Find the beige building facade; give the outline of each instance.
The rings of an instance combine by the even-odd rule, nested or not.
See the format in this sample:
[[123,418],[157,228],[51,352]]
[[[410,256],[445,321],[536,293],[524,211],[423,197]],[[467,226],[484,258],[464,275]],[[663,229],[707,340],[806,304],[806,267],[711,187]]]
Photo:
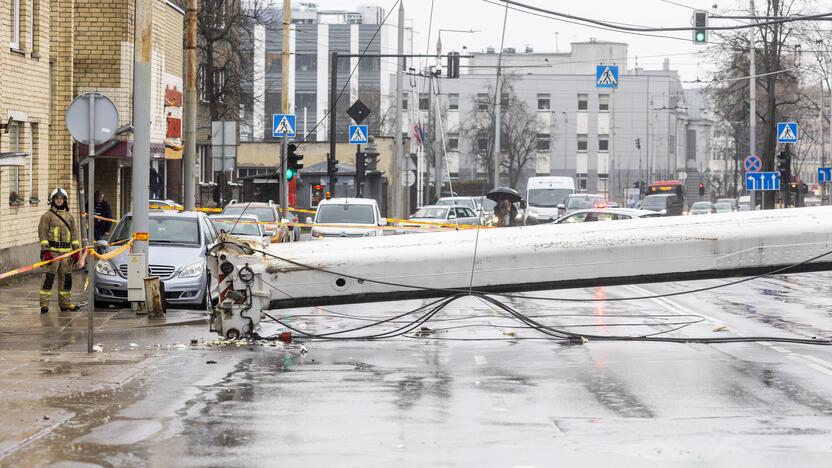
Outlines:
[[[72,100],[82,92],[97,91],[111,98],[119,112],[119,126],[130,124],[132,119],[134,0],[0,0],[0,37],[10,42],[0,42],[0,143],[0,255],[0,272],[37,261],[37,226],[40,215],[46,210],[49,192],[56,186],[64,187],[70,195],[70,206],[77,215],[80,209],[78,183],[80,171],[85,176],[86,169],[78,164],[78,154],[86,155],[86,147],[73,141],[65,126],[66,111]],[[184,9],[178,0],[153,0],[153,25],[151,154],[152,164],[167,187],[162,188],[160,195],[175,197],[181,186],[183,58]],[[132,135],[128,132],[118,137],[118,143],[96,161],[96,188],[103,190],[117,218],[129,209],[132,156]]]

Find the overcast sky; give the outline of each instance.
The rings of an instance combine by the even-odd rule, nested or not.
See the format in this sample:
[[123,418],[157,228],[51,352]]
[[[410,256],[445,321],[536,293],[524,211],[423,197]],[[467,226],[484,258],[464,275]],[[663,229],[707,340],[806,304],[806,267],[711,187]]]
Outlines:
[[[664,33],[679,39],[648,37],[577,25],[531,15],[509,9],[504,46],[522,50],[527,44],[537,52],[556,51],[569,52],[571,42],[588,40],[593,37],[599,40],[629,43],[629,67],[637,65],[647,68],[661,68],[663,57],[670,58],[672,68],[679,70],[682,80],[706,79],[711,68],[706,57],[698,54],[707,48],[692,44],[690,32]],[[438,29],[472,29],[481,31],[473,34],[442,32],[443,51],[460,50],[464,44],[472,51],[480,51],[489,46],[499,48],[502,23],[505,8],[499,0],[434,0],[432,25],[429,29],[431,0],[404,0],[406,18],[413,21],[414,28],[418,33],[415,46],[418,53],[424,53],[428,46],[428,31],[430,31],[430,50],[434,53]],[[544,0],[521,0],[526,3],[570,14],[608,21],[643,26],[689,26],[694,8],[712,11],[715,0],[681,0],[677,1],[647,0],[587,0],[571,2]],[[361,5],[373,4],[381,6],[388,12],[396,0],[317,0],[321,9],[345,9]],[[717,3],[719,12],[738,9],[740,5],[748,5],[748,1],[730,0]],[[395,22],[397,16],[394,11],[389,21]],[[747,14],[736,10],[734,14]]]

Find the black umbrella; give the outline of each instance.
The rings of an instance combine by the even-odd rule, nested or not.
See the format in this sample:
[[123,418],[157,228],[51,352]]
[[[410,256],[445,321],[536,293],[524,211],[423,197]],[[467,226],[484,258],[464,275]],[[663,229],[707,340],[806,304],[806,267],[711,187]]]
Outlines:
[[487,193],[486,197],[491,200],[498,202],[507,197],[511,203],[519,202],[521,198],[520,194],[515,190],[509,187],[499,187],[494,189]]

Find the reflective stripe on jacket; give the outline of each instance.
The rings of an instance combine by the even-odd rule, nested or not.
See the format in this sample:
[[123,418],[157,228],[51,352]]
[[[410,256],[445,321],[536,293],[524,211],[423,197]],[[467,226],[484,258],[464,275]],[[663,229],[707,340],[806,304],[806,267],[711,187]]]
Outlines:
[[68,210],[56,210],[52,208],[41,216],[38,230],[40,243],[43,250],[49,250],[64,253],[79,248],[80,244],[79,238],[74,219]]

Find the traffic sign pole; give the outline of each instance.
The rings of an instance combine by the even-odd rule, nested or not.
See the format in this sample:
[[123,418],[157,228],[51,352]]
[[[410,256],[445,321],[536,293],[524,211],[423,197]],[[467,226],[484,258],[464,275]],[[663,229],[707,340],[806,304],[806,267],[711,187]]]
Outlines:
[[[89,105],[89,137],[87,145],[88,149],[88,188],[87,221],[89,244],[92,248],[95,248],[95,219],[94,215],[95,209],[94,183],[95,173],[95,130],[96,126],[95,115],[95,105],[96,93],[88,93]],[[88,309],[87,334],[88,340],[87,344],[88,353],[93,353],[93,321],[95,298],[95,256],[89,253],[86,258],[86,262],[89,285],[88,288],[89,293],[87,309]]]
[[279,186],[279,201],[281,209],[281,218],[288,218],[287,214],[288,210],[288,183],[286,176],[287,160],[286,162],[287,155],[288,137],[285,132],[281,142],[280,163],[280,167],[278,176]]

